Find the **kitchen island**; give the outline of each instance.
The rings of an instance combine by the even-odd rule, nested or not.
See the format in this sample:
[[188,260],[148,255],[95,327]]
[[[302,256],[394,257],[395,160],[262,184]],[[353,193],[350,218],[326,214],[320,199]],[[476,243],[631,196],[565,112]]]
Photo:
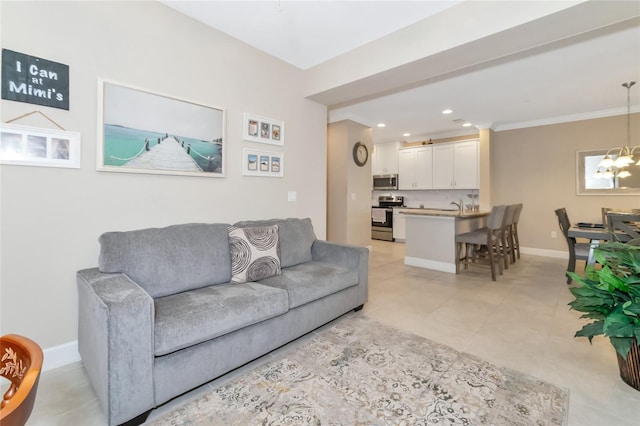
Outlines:
[[401,213],[406,216],[405,264],[444,272],[455,273],[456,267],[456,250],[455,235],[476,230],[486,225],[486,221],[489,211],[469,212],[458,213],[458,211],[423,209],[403,209]]

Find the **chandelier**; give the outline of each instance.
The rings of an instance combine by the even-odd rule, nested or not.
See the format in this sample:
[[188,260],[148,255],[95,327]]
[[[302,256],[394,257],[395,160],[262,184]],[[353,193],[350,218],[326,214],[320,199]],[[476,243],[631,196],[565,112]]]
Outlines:
[[[627,142],[625,146],[612,148],[608,150],[603,159],[598,165],[595,177],[606,178],[623,178],[631,176],[631,172],[626,168],[634,163],[634,153],[638,148],[640,152],[640,144],[631,148],[631,120],[630,97],[630,88],[637,82],[631,81],[622,84],[627,90]],[[640,167],[640,159],[634,164]]]

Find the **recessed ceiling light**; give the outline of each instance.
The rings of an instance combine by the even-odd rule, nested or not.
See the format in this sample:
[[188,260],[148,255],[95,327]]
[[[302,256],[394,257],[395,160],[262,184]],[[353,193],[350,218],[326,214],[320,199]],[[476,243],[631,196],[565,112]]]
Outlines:
[[384,123],[379,123],[378,122],[377,127],[381,128],[386,127],[386,124]]
[[411,136],[411,134],[409,133],[403,133],[403,136],[406,137]]
[[442,111],[442,114],[451,114],[453,111],[450,109],[446,109]]
[[463,127],[468,127],[472,126],[472,123],[467,122],[463,124]]

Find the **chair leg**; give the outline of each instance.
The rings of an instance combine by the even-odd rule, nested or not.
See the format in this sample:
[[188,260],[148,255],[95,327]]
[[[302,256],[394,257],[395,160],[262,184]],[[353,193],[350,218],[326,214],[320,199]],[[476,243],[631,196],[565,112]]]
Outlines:
[[[575,264],[576,260],[575,258],[575,254],[571,249],[570,251],[570,255],[568,264],[567,269],[567,271],[574,272],[575,272]],[[571,284],[572,282],[572,278],[567,275],[567,284]]]
[[457,243],[456,244],[456,272],[454,273],[459,274],[460,272],[460,264],[461,260],[462,244],[464,244],[459,242]]
[[513,229],[514,239],[514,247],[517,251],[517,259],[520,259],[520,249],[518,233],[517,229],[517,225],[514,225],[514,231]]
[[[471,245],[467,243],[465,243],[465,259],[464,266],[465,270],[468,270],[469,258],[470,260]],[[473,258],[472,261],[474,261]]]
[[505,263],[505,259],[504,252],[502,247],[500,247],[501,244],[500,239],[496,239],[496,251],[495,249],[497,260],[498,266],[498,270],[500,275],[503,275]]
[[494,258],[494,248],[492,247],[488,247],[488,254],[490,267],[492,279],[492,281],[496,281],[495,265]]
[[501,247],[501,254],[504,265],[504,269],[508,271],[509,264],[509,260],[507,242],[507,231],[503,230],[501,233],[500,243]]
[[509,233],[509,242],[511,258],[511,263],[514,264],[516,263],[515,242],[515,238],[514,233],[512,228],[510,228]]

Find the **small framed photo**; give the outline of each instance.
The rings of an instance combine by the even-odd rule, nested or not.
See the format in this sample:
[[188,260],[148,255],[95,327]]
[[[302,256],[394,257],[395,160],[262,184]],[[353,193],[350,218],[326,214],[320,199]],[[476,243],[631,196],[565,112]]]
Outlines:
[[0,123],[0,164],[7,164],[50,167],[80,168],[81,160],[81,137],[79,132],[71,132],[53,129],[39,128],[12,124]]
[[284,155],[282,152],[263,151],[244,148],[242,158],[243,163],[242,167],[243,175],[249,176],[274,177],[283,177]]
[[247,141],[263,143],[275,145],[284,145],[284,122],[279,120],[259,116],[247,113],[244,113],[243,118],[243,139]]

